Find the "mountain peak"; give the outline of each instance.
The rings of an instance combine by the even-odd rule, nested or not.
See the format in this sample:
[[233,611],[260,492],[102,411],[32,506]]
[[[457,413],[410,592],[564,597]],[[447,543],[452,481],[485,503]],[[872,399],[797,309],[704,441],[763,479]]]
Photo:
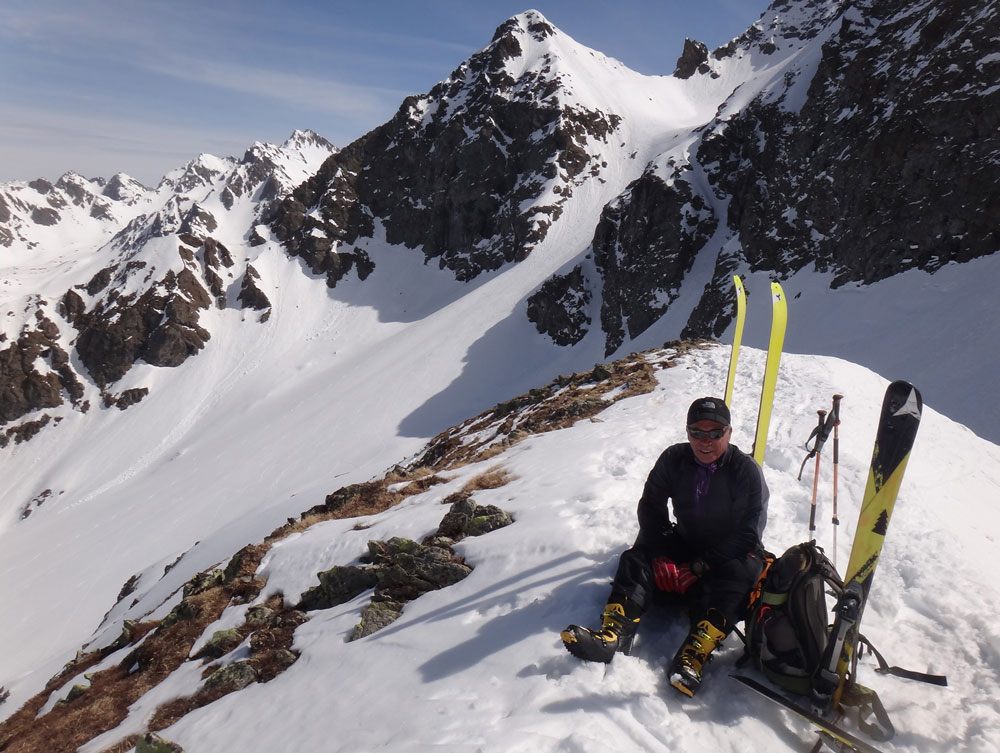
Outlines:
[[333,144],[323,137],[311,129],[297,129],[282,143],[281,147],[285,149],[300,149],[304,147],[317,146],[330,150],[334,149]]
[[535,41],[542,42],[548,37],[555,36],[558,30],[538,11],[532,9],[512,17],[498,27],[493,37],[493,42],[515,34],[529,34]]

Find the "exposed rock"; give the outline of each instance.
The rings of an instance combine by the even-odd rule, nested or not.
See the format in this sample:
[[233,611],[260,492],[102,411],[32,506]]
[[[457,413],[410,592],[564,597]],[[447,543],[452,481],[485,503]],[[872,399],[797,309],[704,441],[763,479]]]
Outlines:
[[203,592],[210,588],[213,588],[225,582],[225,571],[218,569],[202,572],[195,575],[183,586],[182,595],[184,599]]
[[387,490],[385,483],[380,481],[373,481],[357,484],[352,484],[341,488],[327,495],[324,504],[313,507],[302,514],[302,518],[315,514],[326,514],[340,512],[352,508],[367,511],[375,511],[387,508],[403,497],[400,493]]
[[276,613],[271,609],[265,606],[254,606],[247,611],[246,620],[247,624],[253,627],[261,627],[270,623],[275,617]]
[[141,388],[134,388],[126,390],[119,394],[116,399],[114,404],[118,409],[123,411],[129,407],[138,403],[146,397],[149,393],[149,389],[145,387]]
[[123,585],[116,600],[116,603],[120,602],[125,598],[134,592],[139,581],[139,577],[137,574],[133,574]]
[[205,258],[206,265],[214,269],[218,269],[220,265],[230,268],[235,264],[231,253],[222,243],[210,237],[204,240]]
[[15,342],[0,352],[0,423],[5,423],[19,418],[30,412],[45,408],[54,408],[62,404],[62,386],[58,375],[52,372],[40,373],[35,367],[36,359],[55,345],[39,331],[25,333]]
[[605,208],[594,235],[593,246],[596,265],[603,279],[601,317],[602,327],[606,335],[606,354],[610,355],[628,338],[635,338],[661,317],[678,294],[685,274],[691,268],[698,253],[715,231],[718,221],[704,199],[693,190],[688,178],[690,166],[668,163],[670,178],[665,180],[650,169],[630,186],[618,202]]
[[[33,421],[27,421],[6,430],[0,437],[0,448],[6,447],[12,438],[16,445],[29,440],[34,436],[53,420],[50,415],[44,414],[41,418]],[[56,419],[57,422],[62,419]]]
[[183,748],[179,745],[164,738],[154,733],[146,733],[137,739],[135,747],[135,753],[184,753]]
[[478,506],[470,496],[456,501],[442,520],[437,532],[439,536],[444,536],[457,541],[469,536],[478,536],[509,525],[514,522],[508,514],[496,506]]
[[200,615],[201,611],[199,607],[195,602],[188,599],[182,599],[174,609],[163,619],[158,627],[158,630],[165,631],[177,623],[183,621],[195,619]]
[[440,589],[464,579],[472,570],[450,551],[439,547],[426,546],[407,539],[394,538],[386,542],[369,542],[369,551],[377,564],[378,592],[386,600],[403,602],[413,600],[428,591]]
[[[96,273],[86,285],[85,288],[89,295],[94,296],[106,288],[110,283],[115,270],[113,266],[108,266]],[[78,295],[74,293],[77,297],[79,299]]]
[[230,652],[242,643],[243,637],[237,629],[228,629],[224,630],[216,631],[208,641],[196,655],[191,658],[198,659],[206,658],[213,659],[218,658]]
[[271,308],[271,302],[261,288],[258,286],[256,281],[260,279],[259,274],[253,266],[248,263],[241,285],[240,291],[238,295],[238,300],[243,307],[255,310],[264,310]]
[[582,267],[578,265],[566,275],[555,275],[546,280],[538,290],[529,297],[527,308],[528,320],[535,324],[539,332],[548,335],[557,345],[571,345],[577,343],[587,334],[591,320],[587,312],[591,298],[591,293],[587,286]]
[[407,538],[394,537],[386,541],[368,541],[368,553],[362,565],[338,566],[318,574],[320,584],[304,593],[298,608],[311,610],[327,608],[350,601],[369,589],[374,589],[370,604],[363,609],[361,620],[352,633],[351,640],[367,636],[396,620],[402,612],[405,603],[417,598],[424,593],[449,586],[465,578],[472,570],[450,548],[456,541],[471,535],[480,535],[512,523],[510,516],[495,506],[477,506],[466,493],[458,495],[437,531],[420,543]]
[[31,220],[38,225],[47,226],[52,226],[58,223],[61,218],[58,212],[50,208],[35,208],[31,214]]
[[[19,338],[0,352],[0,424],[4,424],[41,409],[58,407],[63,404],[64,390],[76,407],[82,407],[81,402],[85,389],[71,366],[69,356],[57,342],[60,333],[58,327],[38,310],[36,316],[36,329],[23,331]],[[47,365],[52,371],[38,371],[41,364]]]
[[[706,131],[696,157],[701,164],[715,166],[709,176],[719,199],[728,200],[727,225],[739,234],[744,263],[752,270],[774,270],[780,278],[809,267],[832,274],[834,287],[853,282],[869,284],[914,267],[931,272],[950,262],[964,262],[1000,249],[1000,231],[986,208],[1000,204],[1000,161],[991,137],[1000,125],[996,86],[1000,62],[990,57],[998,11],[981,1],[961,7],[880,0],[858,4],[815,5],[799,28],[783,29],[773,38],[808,39],[832,24],[837,30],[823,46],[821,59],[810,80],[796,70],[789,73],[782,87],[763,93],[733,115],[720,116]],[[707,336],[723,330],[732,314],[711,316],[712,302],[706,300],[692,316],[684,336]],[[727,288],[732,265],[721,260],[706,296]]]
[[249,661],[240,661],[219,669],[212,673],[205,681],[205,688],[219,691],[234,692],[242,689],[253,683],[258,681],[258,675],[256,670]]
[[379,581],[374,568],[370,567],[346,565],[348,566],[337,566],[326,571],[318,573],[319,585],[308,590],[303,594],[297,608],[303,610],[325,609],[349,601],[369,589],[374,588]]
[[261,233],[259,226],[255,225],[251,231],[248,241],[251,247],[262,245],[267,242]]
[[403,606],[401,602],[387,601],[373,601],[362,610],[361,621],[354,629],[351,635],[351,640],[357,640],[372,634],[394,622],[401,615]]
[[708,50],[706,44],[686,37],[682,53],[678,59],[673,76],[680,79],[689,79],[695,72],[708,73],[710,69],[708,62]]
[[531,12],[502,24],[489,47],[473,56],[423,97],[408,97],[392,119],[327,160],[319,172],[281,204],[270,227],[292,255],[303,257],[313,272],[325,275],[332,286],[353,268],[360,269],[360,240],[373,237],[375,217],[382,221],[388,242],[418,249],[463,281],[525,258],[542,239],[576,186],[596,176],[602,168],[589,144],[606,141],[619,126],[620,116],[564,103],[563,82],[554,70],[551,54],[542,70],[527,69],[516,80],[509,74],[508,61],[523,55],[527,42],[544,42],[556,33],[539,15]]
[[98,304],[91,312],[81,312],[76,293],[68,292],[63,299],[64,310],[73,314],[72,321],[80,332],[77,342],[77,353],[98,386],[102,388],[119,379],[140,359],[156,366],[177,366],[201,349],[210,337],[209,332],[200,326],[198,310],[208,308],[212,299],[190,270],[186,268],[179,273],[169,271],[160,283],[155,284],[138,297],[122,295]]
[[69,703],[81,697],[87,693],[90,686],[78,684],[74,684],[71,688],[63,702]]

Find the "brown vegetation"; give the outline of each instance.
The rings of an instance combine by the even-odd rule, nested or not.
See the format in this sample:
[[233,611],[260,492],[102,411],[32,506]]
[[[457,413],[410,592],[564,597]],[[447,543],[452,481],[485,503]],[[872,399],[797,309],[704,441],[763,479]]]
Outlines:
[[[273,543],[322,521],[374,515],[449,479],[439,474],[492,457],[531,435],[566,427],[584,418],[594,420],[598,413],[623,398],[651,391],[656,386],[655,370],[674,366],[674,357],[706,343],[670,343],[654,356],[638,355],[553,381],[550,385],[510,400],[435,437],[422,456],[408,467],[397,466],[379,480],[349,485],[329,494],[324,501],[272,532],[260,543],[240,549],[224,569],[197,574],[184,587],[180,602],[164,620],[124,624],[122,636],[104,648],[80,653],[36,695],[0,725],[0,753],[71,753],[92,738],[119,725],[127,716],[129,706],[162,681],[185,661],[203,661],[206,681],[195,694],[168,702],[156,711],[149,731],[163,729],[192,711],[252,682],[266,682],[287,669],[298,658],[291,649],[295,629],[309,618],[302,611],[285,607],[280,594],[248,610],[246,622],[191,658],[192,647],[229,604],[254,601],[266,583],[255,575],[261,561]],[[437,535],[423,543],[441,547],[440,536],[455,536],[448,526],[464,531],[460,535],[477,535],[505,522],[491,519],[507,517],[500,509],[478,507],[471,499],[473,492],[501,487],[515,478],[499,464],[479,474],[442,501],[453,506]],[[236,664],[243,674],[230,679],[218,671],[217,658],[249,639],[250,659]],[[45,715],[37,716],[52,695],[81,674],[90,685],[75,687]],[[131,735],[106,748],[103,753],[125,753],[133,748],[139,736]],[[135,648],[109,668],[82,674],[128,646]],[[119,597],[131,594],[132,578]]]

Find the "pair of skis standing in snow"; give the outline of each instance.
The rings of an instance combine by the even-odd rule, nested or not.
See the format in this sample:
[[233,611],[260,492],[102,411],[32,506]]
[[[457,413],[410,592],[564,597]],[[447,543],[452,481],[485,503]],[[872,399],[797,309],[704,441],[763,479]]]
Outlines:
[[[837,722],[848,706],[859,708],[859,727],[875,740],[889,740],[895,732],[876,693],[856,681],[856,667],[862,643],[859,627],[884,539],[921,416],[922,402],[918,389],[903,381],[890,383],[884,398],[870,468],[851,554],[834,610],[835,620],[822,637],[826,640],[819,662],[807,680],[805,702],[798,702],[749,677],[733,674],[738,681],[810,722],[820,732],[816,747],[824,743],[839,751],[877,752],[871,744],[840,727]],[[613,591],[598,631],[571,625],[560,634],[566,647],[572,654],[586,660],[610,662],[615,652],[629,653],[638,618]],[[735,625],[702,612],[694,622],[691,633],[672,661],[669,671],[671,686],[692,697],[700,685],[703,667],[712,651]],[[708,405],[699,413],[697,400],[688,413],[688,438],[696,456],[698,441],[728,440],[729,424],[728,405],[731,401],[745,314],[745,292],[740,277],[734,277],[737,295],[737,321],[723,405]],[[753,453],[756,463],[762,467],[787,318],[786,298],[779,284],[772,282],[772,323]],[[650,567],[659,587],[681,594],[706,573],[705,561],[683,562],[661,557],[653,558]],[[944,679],[886,667],[879,656],[883,671],[944,685]],[[817,435],[839,422],[839,394],[828,423],[821,412]],[[753,592],[759,596],[767,577],[766,567]],[[819,435],[809,457],[816,455],[822,446]],[[637,547],[623,553],[618,580],[627,558]],[[814,529],[815,495],[809,531]]]

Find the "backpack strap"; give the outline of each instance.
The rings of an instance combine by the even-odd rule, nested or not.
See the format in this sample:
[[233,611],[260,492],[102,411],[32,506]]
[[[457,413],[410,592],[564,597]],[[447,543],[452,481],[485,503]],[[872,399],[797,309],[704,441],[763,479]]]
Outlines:
[[901,668],[897,666],[890,666],[883,656],[871,643],[865,636],[861,635],[859,639],[859,645],[866,648],[870,654],[874,655],[879,666],[875,671],[881,673],[914,680],[945,687],[948,685],[946,676],[918,672]]

